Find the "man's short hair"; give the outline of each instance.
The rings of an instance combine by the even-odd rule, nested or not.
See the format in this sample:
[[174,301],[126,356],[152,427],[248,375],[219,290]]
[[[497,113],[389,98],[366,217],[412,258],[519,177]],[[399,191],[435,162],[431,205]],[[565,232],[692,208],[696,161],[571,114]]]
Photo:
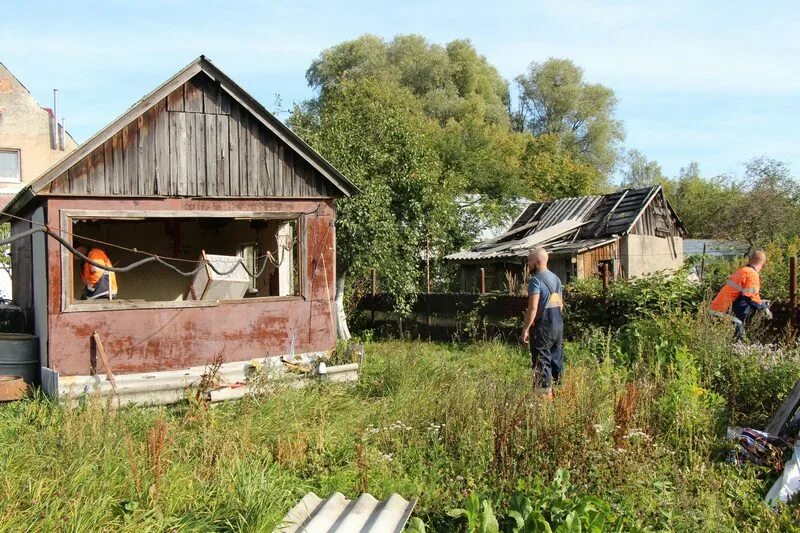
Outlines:
[[548,253],[544,247],[537,247],[529,252],[529,256],[544,263],[547,263],[549,257]]
[[767,258],[766,253],[762,250],[754,250],[750,255],[750,263],[755,264],[762,264],[766,262]]

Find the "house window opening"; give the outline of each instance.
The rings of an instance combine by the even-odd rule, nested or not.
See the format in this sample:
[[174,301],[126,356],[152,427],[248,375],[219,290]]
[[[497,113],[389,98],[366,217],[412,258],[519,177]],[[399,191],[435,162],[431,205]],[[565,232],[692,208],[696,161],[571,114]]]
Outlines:
[[[73,219],[73,240],[89,246],[102,249],[115,267],[125,266],[140,260],[147,254],[158,255],[186,273],[206,265],[191,277],[184,276],[157,262],[147,263],[130,271],[116,274],[118,291],[115,303],[136,302],[176,302],[192,300],[232,300],[271,297],[288,297],[301,295],[300,255],[302,248],[299,219],[280,220],[276,219],[185,218],[104,219]],[[82,260],[72,256],[71,281],[72,303],[79,304],[85,288],[81,275]]]
[[16,183],[21,181],[21,174],[20,151],[15,149],[0,149],[0,182],[12,182]]

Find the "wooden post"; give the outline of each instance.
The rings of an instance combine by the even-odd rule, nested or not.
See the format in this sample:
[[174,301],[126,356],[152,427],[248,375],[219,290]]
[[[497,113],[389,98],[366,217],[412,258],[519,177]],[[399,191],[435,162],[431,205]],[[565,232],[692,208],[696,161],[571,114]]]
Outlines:
[[706,243],[704,243],[703,248],[702,256],[701,260],[700,279],[702,282],[704,275],[705,256],[706,254]]
[[480,270],[480,293],[485,295],[486,291],[486,281],[485,268],[481,267]]
[[431,327],[430,304],[431,283],[430,272],[430,247],[429,238],[426,238],[426,308],[426,324],[429,341],[431,338]]
[[609,285],[609,272],[608,263],[603,262],[601,267],[602,275],[602,285],[604,293],[608,291]]
[[797,323],[796,317],[797,313],[797,257],[793,255],[790,259],[790,271],[789,290],[789,294],[791,313],[791,325],[793,334],[796,331]]
[[430,250],[429,239],[426,238],[426,287],[427,293],[431,293],[430,263]]
[[371,321],[374,327],[375,317],[375,307],[377,303],[376,301],[377,291],[377,278],[376,269],[373,268],[371,271],[372,282],[371,291],[372,295],[371,316]]

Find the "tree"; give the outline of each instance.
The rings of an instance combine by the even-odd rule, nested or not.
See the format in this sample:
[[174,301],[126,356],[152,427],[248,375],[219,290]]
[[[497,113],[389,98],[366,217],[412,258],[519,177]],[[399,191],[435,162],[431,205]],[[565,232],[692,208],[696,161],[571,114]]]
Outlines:
[[322,52],[307,71],[308,84],[317,91],[317,96],[302,106],[311,114],[327,97],[328,92],[345,81],[372,80],[407,89],[417,101],[422,113],[440,126],[429,131],[443,164],[441,168],[448,180],[460,188],[460,206],[469,212],[476,225],[463,226],[467,233],[455,236],[457,241],[463,243],[499,218],[499,207],[526,193],[520,178],[521,157],[525,150],[526,139],[512,130],[508,110],[510,100],[508,84],[485,58],[479,54],[468,40],[455,40],[444,46],[433,44],[419,35],[399,35],[389,42],[372,35],[364,35],[354,40],[344,42]]
[[[617,101],[613,91],[609,88],[599,84],[590,84],[583,80],[583,71],[570,60],[552,58],[542,63],[535,62],[530,65],[527,73],[516,78],[520,98],[519,108],[515,114],[514,121],[518,129],[530,131],[535,136],[548,134],[556,136],[561,147],[567,150],[575,161],[591,165],[596,169],[601,180],[606,180],[614,169],[618,156],[618,144],[625,138],[622,122],[614,118]],[[602,181],[596,186],[603,187]]]
[[634,149],[627,152],[625,160],[626,165],[622,172],[622,186],[625,188],[637,188],[648,187],[660,184],[666,181],[660,166],[657,162],[648,160],[642,153]]
[[345,80],[328,89],[315,114],[296,108],[290,125],[317,150],[360,187],[362,194],[337,202],[337,266],[336,295],[339,337],[350,338],[343,307],[346,276],[364,277],[374,267],[380,272],[383,289],[393,296],[400,311],[406,310],[418,288],[418,264],[428,239],[436,246],[453,230],[457,222],[451,186],[442,170],[431,132],[437,126],[422,113],[412,93],[407,89],[369,79],[355,81]]
[[737,191],[736,200],[720,206],[723,216],[718,232],[744,241],[753,246],[763,245],[776,239],[798,235],[800,231],[800,186],[793,177],[787,164],[767,157],[757,157],[745,163],[743,176],[733,181],[733,189]]
[[590,165],[574,160],[571,153],[560,146],[557,136],[553,134],[544,134],[537,137],[529,137],[523,161],[524,175],[524,181],[529,189],[529,197],[545,200],[567,197],[583,196],[591,193],[594,186],[598,179],[597,170]]

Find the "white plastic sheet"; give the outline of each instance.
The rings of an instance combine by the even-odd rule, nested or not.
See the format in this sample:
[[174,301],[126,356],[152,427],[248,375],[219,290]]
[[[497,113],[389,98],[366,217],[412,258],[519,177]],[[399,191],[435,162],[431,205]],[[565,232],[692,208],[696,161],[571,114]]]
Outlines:
[[781,475],[773,485],[767,494],[764,502],[769,505],[773,505],[779,502],[787,503],[800,489],[800,442],[794,447],[792,459],[787,462]]

